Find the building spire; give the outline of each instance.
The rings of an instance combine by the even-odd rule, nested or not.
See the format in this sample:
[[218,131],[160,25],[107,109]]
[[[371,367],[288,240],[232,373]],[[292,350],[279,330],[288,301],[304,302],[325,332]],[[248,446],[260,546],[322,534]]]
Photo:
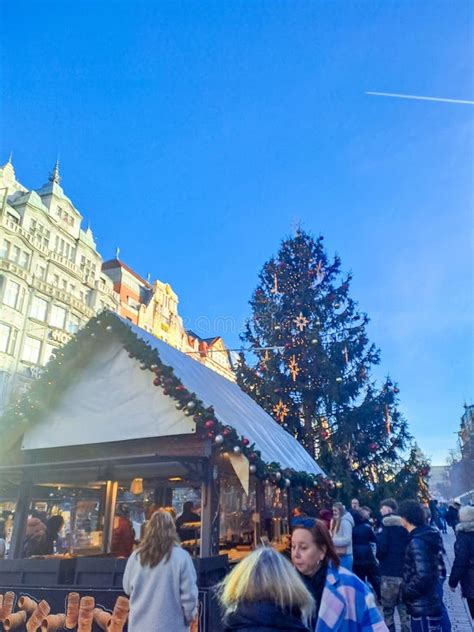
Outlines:
[[49,177],[49,181],[53,183],[60,184],[61,176],[60,178],[59,165],[59,154],[58,157],[54,166],[53,170],[50,175]]

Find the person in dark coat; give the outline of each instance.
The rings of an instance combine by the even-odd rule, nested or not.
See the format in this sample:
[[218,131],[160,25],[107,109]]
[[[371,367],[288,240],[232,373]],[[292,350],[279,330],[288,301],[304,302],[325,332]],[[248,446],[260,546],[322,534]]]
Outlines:
[[455,557],[449,580],[450,589],[454,591],[459,583],[461,586],[462,596],[466,599],[470,612],[472,618],[474,619],[474,506],[467,506],[460,509],[459,516],[460,521],[456,528]]
[[352,532],[353,554],[353,572],[363,581],[371,585],[378,599],[380,600],[380,578],[377,561],[374,552],[376,545],[376,536],[362,508],[352,512],[355,524]]
[[182,525],[191,524],[195,524],[199,526],[201,521],[200,515],[194,512],[194,506],[192,501],[186,501],[183,506],[183,512],[176,520],[177,531],[180,538],[183,541],[195,539],[197,536],[198,529],[195,527],[186,528]]
[[403,525],[409,533],[409,539],[406,550],[404,560],[402,593],[408,612],[411,616],[411,626],[412,632],[442,632],[443,603],[439,590],[440,578],[440,563],[443,547],[441,536],[437,530],[425,524],[425,516],[422,505],[417,500],[406,500],[401,503],[399,510]]
[[219,593],[220,602],[224,612],[223,631],[229,632],[309,632],[309,625],[315,606],[314,600],[297,572],[285,558],[271,547],[262,547],[252,553],[239,563],[223,581]]
[[456,527],[459,521],[459,512],[460,504],[456,502],[450,502],[446,515],[446,521],[448,525],[452,528],[455,533]]
[[385,621],[390,632],[395,632],[395,626],[394,613],[397,608],[401,625],[401,632],[409,632],[410,628],[409,618],[406,607],[401,598],[401,589],[403,573],[403,562],[409,537],[407,530],[402,526],[401,517],[397,514],[398,504],[392,497],[382,501],[380,505],[380,513],[382,517],[382,524],[380,532],[376,535],[377,545],[376,555],[379,561],[379,570],[381,577],[381,603]]

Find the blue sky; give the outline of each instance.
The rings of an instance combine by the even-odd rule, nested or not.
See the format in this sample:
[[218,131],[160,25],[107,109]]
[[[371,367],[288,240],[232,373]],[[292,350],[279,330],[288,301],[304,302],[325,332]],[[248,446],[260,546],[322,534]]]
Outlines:
[[166,2],[1,2],[0,161],[5,162],[11,149],[18,179],[33,189],[45,182],[59,151],[64,190],[91,224],[103,258],[111,258],[119,245],[122,259],[141,273],[170,282],[180,296],[180,310],[188,325],[207,335],[222,333],[230,346],[239,346],[238,336],[260,268],[297,223],[315,234],[324,233],[329,252],[338,252],[354,276],[352,294],[371,318],[369,334],[383,352],[379,375],[390,373],[400,384],[403,409],[422,449],[437,463],[443,463],[449,449],[454,447],[464,399],[472,403],[474,366],[473,305],[473,106],[366,96],[368,90],[473,100],[473,5],[467,1],[234,1],[174,1]]

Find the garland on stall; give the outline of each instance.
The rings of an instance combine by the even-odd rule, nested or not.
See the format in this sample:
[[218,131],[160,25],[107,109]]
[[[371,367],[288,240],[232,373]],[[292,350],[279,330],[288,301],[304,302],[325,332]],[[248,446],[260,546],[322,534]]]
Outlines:
[[92,319],[63,347],[55,352],[38,381],[32,385],[26,396],[10,406],[0,420],[0,430],[2,434],[16,430],[19,437],[48,411],[52,409],[63,393],[78,377],[87,364],[89,356],[100,342],[104,333],[116,333],[129,357],[139,361],[141,370],[150,371],[153,375],[152,381],[155,387],[162,389],[163,394],[175,400],[176,408],[193,417],[198,435],[204,440],[211,440],[214,448],[222,453],[244,454],[250,462],[250,473],[271,482],[281,488],[295,487],[300,489],[323,490],[333,489],[335,482],[320,475],[316,475],[281,467],[277,462],[267,463],[262,459],[260,451],[244,436],[239,436],[234,428],[219,421],[212,406],[206,407],[196,394],[188,390],[174,373],[173,368],[163,363],[157,350],[133,332],[129,326],[112,312],[105,311]]

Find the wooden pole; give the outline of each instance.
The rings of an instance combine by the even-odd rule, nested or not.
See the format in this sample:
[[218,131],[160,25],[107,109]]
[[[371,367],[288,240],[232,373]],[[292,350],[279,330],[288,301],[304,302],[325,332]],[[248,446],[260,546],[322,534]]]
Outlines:
[[201,535],[200,558],[218,555],[219,551],[219,530],[220,526],[219,505],[219,493],[220,489],[219,478],[219,471],[218,466],[211,457],[205,461],[203,479],[201,487]]

